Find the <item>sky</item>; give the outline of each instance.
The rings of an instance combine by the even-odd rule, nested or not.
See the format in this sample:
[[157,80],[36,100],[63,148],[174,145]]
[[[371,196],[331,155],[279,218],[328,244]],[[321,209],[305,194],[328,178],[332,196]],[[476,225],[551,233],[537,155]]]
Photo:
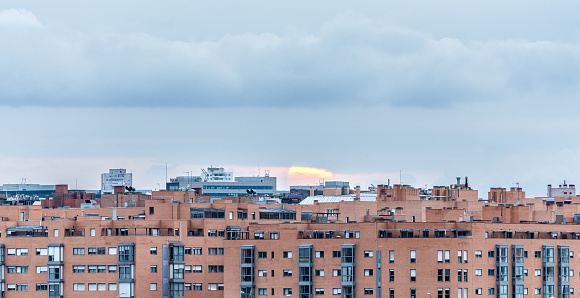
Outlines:
[[[580,86],[580,3],[573,1],[284,1],[1,1],[0,6],[0,183],[20,183],[24,177],[30,183],[53,184],[68,183],[72,188],[99,189],[100,175],[110,168],[125,168],[133,173],[134,186],[139,189],[162,189],[167,176],[199,175],[202,167],[219,166],[238,175],[257,175],[267,169],[278,179],[280,190],[297,183],[316,185],[321,178],[348,181],[363,188],[389,181],[419,187],[455,184],[455,176],[468,177],[470,184],[485,198],[489,187],[513,187],[518,183],[531,196],[546,196],[546,184],[580,183],[579,99]],[[311,167],[314,174],[298,177],[287,174],[292,167]]]

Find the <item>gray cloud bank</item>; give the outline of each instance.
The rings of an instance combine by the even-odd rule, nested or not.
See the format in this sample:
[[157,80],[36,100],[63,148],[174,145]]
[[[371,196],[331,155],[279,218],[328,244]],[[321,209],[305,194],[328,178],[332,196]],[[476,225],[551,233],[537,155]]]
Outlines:
[[252,32],[221,35],[218,39],[180,40],[145,32],[125,33],[102,30],[76,30],[65,25],[46,24],[31,11],[22,9],[0,10],[0,45],[0,78],[0,106],[124,107],[305,107],[371,105],[386,105],[433,108],[447,107],[462,102],[479,102],[549,97],[554,100],[569,100],[580,92],[580,44],[576,42],[530,41],[524,39],[468,40],[446,37],[436,38],[419,31],[388,25],[351,13],[340,14],[312,32],[291,31],[284,33]]

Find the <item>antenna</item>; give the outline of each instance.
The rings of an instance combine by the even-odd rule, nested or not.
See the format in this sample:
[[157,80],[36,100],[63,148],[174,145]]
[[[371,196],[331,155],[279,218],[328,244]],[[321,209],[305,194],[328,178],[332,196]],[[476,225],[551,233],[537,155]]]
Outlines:
[[400,168],[400,183],[402,186],[402,171]]

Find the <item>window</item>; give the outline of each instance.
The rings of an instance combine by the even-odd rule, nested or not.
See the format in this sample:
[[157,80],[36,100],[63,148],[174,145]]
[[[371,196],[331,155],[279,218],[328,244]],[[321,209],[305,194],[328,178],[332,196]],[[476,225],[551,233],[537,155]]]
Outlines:
[[150,273],[157,273],[157,266],[155,265],[151,265],[150,268]]
[[445,250],[445,263],[450,263],[450,252],[449,250]]
[[415,250],[411,250],[410,253],[410,263],[416,263],[416,252]]
[[286,295],[292,295],[292,288],[284,288],[283,290],[283,294]]
[[394,282],[395,276],[395,274],[394,269],[389,269],[389,282]]
[[316,288],[315,291],[315,295],[324,295],[324,288]]
[[336,277],[341,276],[341,272],[340,269],[333,269],[333,276]]
[[10,274],[27,274],[28,272],[28,266],[8,266],[7,269],[7,273]]
[[157,255],[157,247],[150,247],[150,254],[153,255]]
[[85,265],[73,265],[73,273],[85,273]]
[[488,288],[488,295],[494,295],[495,293],[495,288]]
[[292,258],[292,252],[290,251],[284,251],[283,254],[283,258]]
[[109,283],[108,286],[108,290],[111,291],[117,291],[117,284],[115,283]]
[[98,265],[97,268],[97,272],[100,273],[106,273],[106,266],[104,265]]
[[324,258],[324,251],[316,251],[315,254],[315,258]]
[[537,258],[541,258],[541,251],[535,251],[534,253],[534,257]]
[[97,250],[97,255],[106,255],[106,248],[104,247],[98,247]]
[[88,286],[88,291],[96,291],[97,289],[97,284],[95,283],[89,283]]
[[36,251],[36,255],[47,255],[48,251],[48,249],[46,248],[37,248]]
[[535,276],[541,276],[541,269],[535,269]]
[[333,295],[341,295],[341,288],[333,288]]
[[482,276],[482,269],[475,269],[475,276]]
[[315,276],[318,276],[323,277],[324,275],[324,270],[315,270]]
[[117,253],[117,247],[109,247],[108,250],[108,254],[111,255],[116,255]]
[[259,288],[258,291],[258,295],[267,295],[267,288]]
[[462,251],[460,250],[458,250],[458,263],[462,263],[463,262]]
[[200,283],[193,283],[192,286],[192,290],[195,291],[202,291],[202,284]]
[[364,276],[373,276],[373,269],[364,269]]
[[88,273],[96,273],[97,271],[97,266],[95,265],[89,265],[88,268]]
[[541,295],[541,288],[535,288],[534,294],[537,295]]
[[489,252],[488,250],[488,257],[490,258],[494,258],[495,256],[495,252],[494,250],[490,250]]
[[475,257],[478,258],[482,258],[482,251],[475,251]]
[[157,291],[157,283],[150,283],[150,291]]
[[192,255],[202,255],[202,248],[192,248]]
[[73,291],[85,291],[85,284],[83,283],[74,283],[73,286]]
[[333,258],[340,258],[341,256],[341,252],[339,251],[333,251]]
[[95,229],[93,228],[91,228],[90,231],[90,235],[91,237],[95,237],[96,233]]
[[526,269],[524,269],[524,276],[528,276],[528,270]]
[[7,250],[7,254],[8,256],[12,256],[16,255],[16,249],[14,248],[8,248]]
[[267,277],[267,270],[258,270],[258,276],[261,277]]
[[97,250],[96,247],[89,247],[88,250],[88,255],[95,255],[97,254]]
[[292,275],[292,270],[283,270],[283,276],[286,277],[291,277]]
[[154,215],[154,207],[149,207],[149,215]]
[[488,269],[488,276],[495,276],[495,270],[493,269]]
[[192,268],[192,272],[195,273],[202,273],[202,266],[200,265],[193,265]]
[[223,248],[208,248],[208,254],[211,255],[223,255],[224,253],[224,252]]
[[267,258],[267,253],[265,252],[258,252],[258,258],[263,259]]
[[184,285],[184,290],[187,291],[191,291],[192,289],[192,288],[191,284],[187,283],[185,284]]
[[475,290],[475,294],[478,295],[482,295],[482,288],[476,288]]
[[28,249],[26,248],[17,248],[16,251],[16,255],[19,256],[27,256],[28,254]]
[[47,273],[48,271],[47,266],[37,266],[36,269],[36,273],[40,274],[43,273]]
[[58,229],[54,229],[53,232],[53,237],[58,237],[59,235],[59,230]]
[[364,258],[372,258],[373,256],[373,251],[364,251]]
[[443,263],[443,250],[438,250],[437,253],[437,262],[439,263]]
[[394,263],[395,259],[394,250],[390,250],[389,253],[389,263]]
[[111,273],[116,273],[117,271],[117,265],[108,265],[108,272]]
[[48,284],[36,284],[36,291],[48,291]]
[[416,269],[410,269],[410,282],[416,282]]
[[364,288],[364,295],[373,295],[373,288]]
[[278,240],[278,233],[272,233],[274,232],[270,233],[270,239],[276,240],[277,238]]
[[416,290],[415,288],[411,288],[410,291],[410,298],[416,298]]
[[104,283],[101,283],[97,284],[97,287],[98,291],[105,291],[106,289],[106,284]]

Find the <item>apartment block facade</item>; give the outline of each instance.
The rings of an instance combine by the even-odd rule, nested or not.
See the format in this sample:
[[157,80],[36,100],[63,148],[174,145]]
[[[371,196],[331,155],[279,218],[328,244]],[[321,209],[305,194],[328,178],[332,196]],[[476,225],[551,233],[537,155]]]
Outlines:
[[575,198],[560,206],[531,198],[528,205],[486,204],[467,201],[346,202],[308,205],[268,205],[232,203],[226,200],[210,203],[189,203],[181,200],[154,197],[141,207],[124,208],[60,209],[43,209],[39,206],[0,206],[0,287],[2,297],[146,297],[346,297],[411,297],[449,298],[488,297],[557,297],[562,298],[580,295],[580,227],[573,219],[579,205]]

